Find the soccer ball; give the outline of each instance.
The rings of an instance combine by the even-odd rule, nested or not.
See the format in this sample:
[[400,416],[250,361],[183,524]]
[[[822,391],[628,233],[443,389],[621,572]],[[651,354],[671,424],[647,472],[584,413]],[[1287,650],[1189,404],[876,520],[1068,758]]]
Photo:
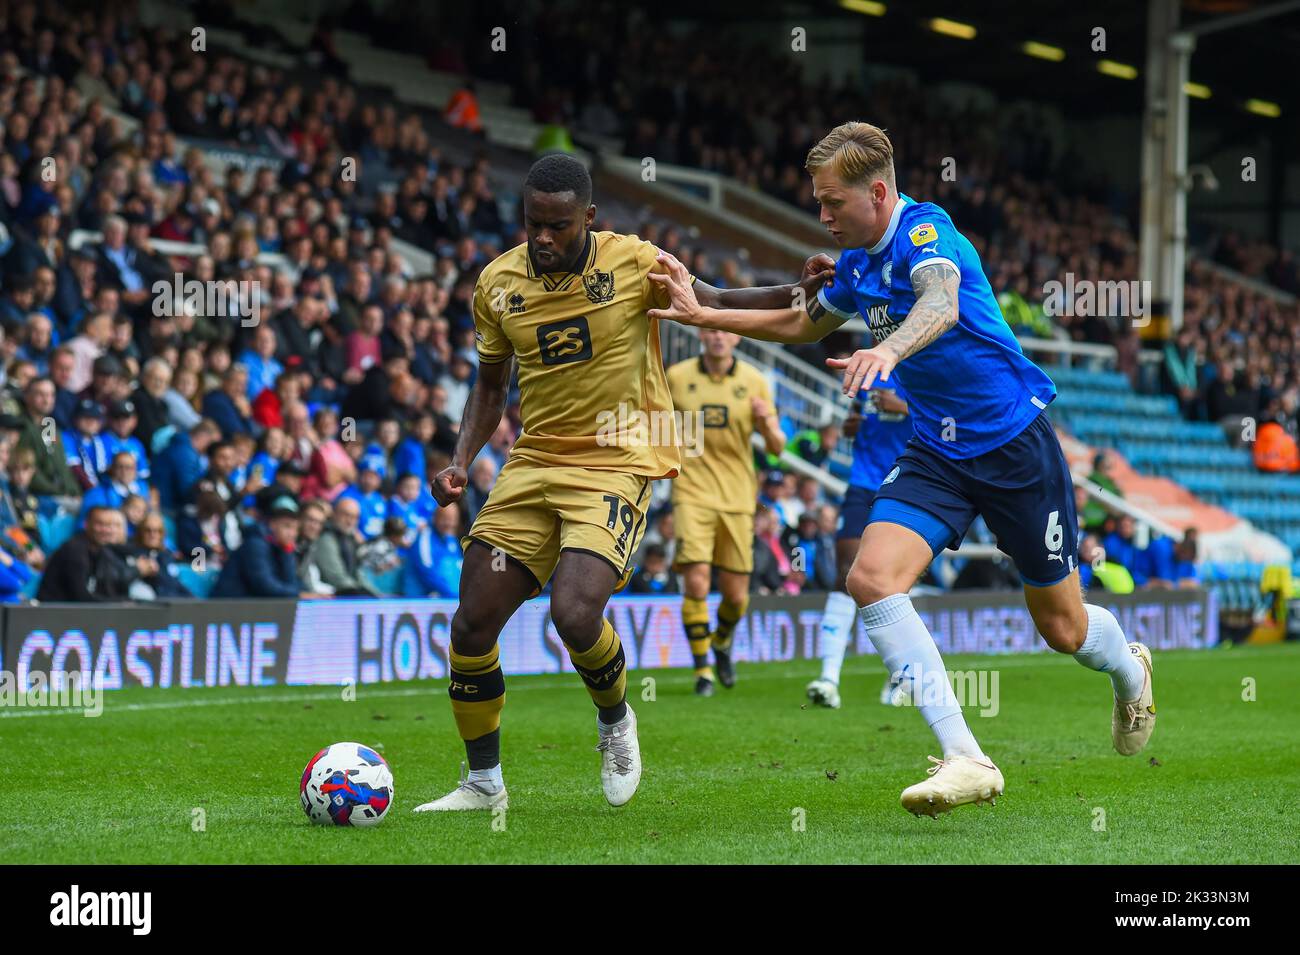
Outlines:
[[327,747],[316,754],[306,766],[301,776],[300,795],[301,803],[309,818],[316,824],[367,827],[378,825],[386,815],[393,799],[393,777],[388,764],[374,749],[355,742],[341,742]]

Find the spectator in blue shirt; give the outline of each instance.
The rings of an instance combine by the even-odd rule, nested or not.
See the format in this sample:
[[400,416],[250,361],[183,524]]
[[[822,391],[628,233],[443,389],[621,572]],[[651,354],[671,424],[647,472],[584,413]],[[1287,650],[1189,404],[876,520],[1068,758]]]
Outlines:
[[1146,562],[1142,550],[1138,548],[1134,540],[1135,526],[1134,519],[1128,515],[1122,515],[1115,530],[1106,536],[1102,542],[1106,561],[1123,566],[1131,575],[1136,586],[1141,587],[1147,583]]
[[388,502],[380,490],[386,474],[386,466],[382,452],[377,449],[368,449],[359,462],[357,483],[348,487],[340,496],[355,499],[358,503],[361,511],[359,529],[365,539],[370,540],[382,534],[384,522],[388,512]]
[[436,507],[436,503],[429,492],[424,488],[422,480],[416,475],[407,473],[400,476],[397,483],[396,492],[389,500],[387,516],[399,518],[406,526],[408,530],[406,537],[408,542],[422,529],[429,524]]
[[267,324],[260,324],[255,331],[252,346],[240,355],[238,362],[247,368],[247,380],[245,386],[245,395],[250,402],[264,390],[275,388],[276,382],[284,370],[283,364],[275,358],[278,343],[275,331]]
[[629,580],[628,592],[634,594],[668,594],[678,592],[677,580],[668,564],[666,551],[661,544],[650,544],[645,549],[641,565]]
[[94,488],[100,481],[100,475],[107,471],[111,463],[110,443],[102,433],[104,408],[92,399],[86,399],[78,403],[73,418],[73,430],[62,435],[67,457],[67,463],[84,490]]
[[22,594],[23,589],[35,576],[34,571],[4,548],[0,546],[0,603],[16,603],[23,599]]
[[453,599],[459,595],[459,583],[463,557],[459,534],[459,507],[454,503],[437,509],[432,526],[425,526],[416,537],[414,543],[404,551],[403,595],[410,597],[432,596]]
[[58,343],[55,337],[54,323],[42,313],[30,313],[26,318],[24,328],[16,354],[18,358],[29,361],[35,366],[39,376],[48,374],[51,358]]
[[1200,583],[1197,562],[1199,558],[1198,549],[1198,531],[1195,527],[1186,529],[1183,539],[1174,549],[1174,581],[1176,586],[1181,588],[1196,587]]
[[146,482],[151,478],[151,472],[148,455],[142,443],[134,434],[138,423],[138,419],[134,402],[128,399],[114,402],[108,409],[108,429],[104,436],[110,455],[114,456],[121,451],[126,451],[132,455],[136,463],[136,473],[140,480]]
[[222,437],[220,429],[212,420],[204,418],[188,432],[178,432],[154,461],[154,485],[158,491],[160,506],[164,512],[175,513],[190,500],[193,487],[206,471],[208,464],[205,456],[209,448]]
[[299,527],[299,510],[295,500],[283,494],[271,502],[264,525],[250,531],[239,548],[223,567],[211,596],[240,598],[261,597],[295,598],[313,596],[302,593],[303,588],[298,578],[295,550]]
[[129,451],[121,451],[114,455],[108,472],[97,486],[88,491],[82,500],[82,507],[78,522],[78,529],[84,528],[86,516],[92,508],[99,507],[122,509],[127,499],[134,495],[142,497],[147,501],[149,497],[149,489],[146,483],[138,478],[135,460]]
[[427,485],[428,481],[426,455],[426,450],[432,443],[436,430],[435,419],[431,412],[426,411],[417,416],[413,422],[410,433],[398,443],[393,456],[394,471],[400,475],[411,474],[417,477],[421,486]]
[[227,440],[237,433],[253,433],[251,404],[246,394],[249,377],[248,370],[241,364],[233,364],[223,373],[221,389],[209,392],[203,399],[202,414],[216,423]]

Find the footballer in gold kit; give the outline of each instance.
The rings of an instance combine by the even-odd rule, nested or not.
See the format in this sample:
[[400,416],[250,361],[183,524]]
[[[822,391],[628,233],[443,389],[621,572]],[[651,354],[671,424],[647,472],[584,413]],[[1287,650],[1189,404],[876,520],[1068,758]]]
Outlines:
[[[674,405],[683,418],[689,415],[699,430],[698,454],[686,453],[672,492],[674,521],[678,543],[674,564],[683,579],[682,623],[692,651],[698,696],[713,695],[713,671],[708,658],[712,646],[719,681],[728,689],[735,684],[735,673],[730,651],[734,628],[746,611],[753,558],[753,533],[757,483],[751,438],[758,431],[769,454],[780,454],[786,442],[774,410],[769,382],[757,368],[735,357],[734,350],[740,336],[722,331],[702,329],[702,355],[673,365],[667,375]],[[717,611],[717,626],[710,632],[707,599],[715,569],[722,598]]]
[[[550,618],[596,706],[603,795],[611,805],[623,805],[634,796],[642,775],[636,716],[626,704],[626,658],[618,635],[603,615],[610,595],[627,579],[645,524],[652,480],[676,476],[682,457],[653,311],[669,307],[668,292],[647,277],[665,269],[654,246],[633,236],[593,231],[592,184],[586,168],[573,156],[552,153],[533,163],[521,189],[526,241],[486,266],[477,282],[473,306],[479,365],[450,465],[433,478],[431,491],[441,507],[462,498],[469,466],[501,422],[516,365],[523,428],[485,503],[465,538],[459,604],[451,624],[448,692],[470,770],[453,791],[415,811],[494,810],[507,807],[507,795],[500,764],[500,724],[506,689],[497,646],[500,631],[522,603],[551,581]],[[828,258],[809,258],[799,285],[721,291],[698,282],[700,300],[721,308],[775,308],[797,296],[812,297],[831,273]]]
[[[468,759],[469,774],[453,792],[416,810],[495,809],[507,803],[500,767],[500,719],[506,691],[496,642],[503,626],[522,603],[552,581],[551,620],[596,705],[602,786],[611,805],[624,805],[635,793],[642,771],[635,715],[625,702],[626,666],[621,640],[603,614],[608,597],[628,578],[632,559],[645,528],[651,481],[676,476],[681,461],[656,324],[646,311],[668,300],[646,277],[659,250],[634,236],[592,231],[591,180],[584,166],[571,156],[552,155],[535,162],[523,186],[526,243],[503,254],[482,271],[472,302],[480,367],[468,401],[452,464],[434,478],[432,491],[441,506],[461,498],[469,466],[500,422],[516,363],[523,428],[487,500],[465,538],[460,603],[451,625],[449,696]],[[666,435],[637,429],[638,420],[670,425]]]

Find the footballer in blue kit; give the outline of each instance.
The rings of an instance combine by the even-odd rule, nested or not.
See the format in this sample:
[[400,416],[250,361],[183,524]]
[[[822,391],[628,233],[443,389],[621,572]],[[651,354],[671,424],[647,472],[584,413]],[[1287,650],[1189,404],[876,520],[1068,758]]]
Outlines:
[[811,150],[806,161],[823,223],[843,252],[838,262],[822,256],[823,285],[811,301],[794,285],[788,309],[703,308],[691,289],[689,271],[668,253],[659,253],[666,273],[648,275],[669,293],[671,308],[650,310],[649,316],[786,343],[817,341],[857,315],[865,320],[873,342],[846,359],[828,359],[827,365],[842,373],[844,395],[897,383],[905,392],[914,434],[878,488],[847,583],[868,635],[898,688],[909,694],[943,750],[923,781],[903,790],[901,804],[913,814],[934,816],[965,804],[992,802],[1004,789],[1004,777],[973,737],[946,674],[938,648],[907,594],[938,552],[961,539],[975,515],[981,515],[1021,574],[1027,607],[1048,646],[1111,678],[1113,746],[1130,756],[1144,749],[1155,725],[1151,654],[1144,645],[1127,641],[1115,617],[1103,607],[1084,604],[1077,568],[1077,522],[1070,471],[1045,410],[1056,395],[1052,381],[1026,357],[1002,316],[974,248],[940,207],[897,193],[892,145],[882,129],[852,121],[836,128]]
[[814,704],[835,709],[840,708],[839,680],[845,654],[853,629],[857,606],[846,590],[847,575],[856,555],[861,537],[868,523],[876,493],[914,433],[904,392],[896,389],[873,388],[863,394],[860,409],[844,423],[845,433],[853,433],[852,462],[848,487],[841,506],[840,524],[836,536],[837,579],[835,588],[828,593],[820,624],[819,650],[822,662],[822,674],[806,686],[806,694]]

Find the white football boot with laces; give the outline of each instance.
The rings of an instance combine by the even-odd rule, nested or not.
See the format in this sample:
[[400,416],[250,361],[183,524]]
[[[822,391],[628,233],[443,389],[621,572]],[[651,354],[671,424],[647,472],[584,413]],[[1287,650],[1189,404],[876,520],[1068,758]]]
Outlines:
[[1004,779],[997,767],[986,759],[981,760],[968,756],[956,756],[943,760],[930,756],[930,761],[935,764],[926,771],[929,778],[904,790],[901,796],[902,806],[915,815],[927,815],[933,817],[965,804],[996,803],[996,797],[1003,793]]
[[642,772],[636,717],[630,705],[623,720],[608,729],[598,721],[599,740],[596,750],[602,754],[601,779],[604,795],[611,806],[622,806],[632,799],[638,788]]
[[1114,747],[1121,755],[1135,755],[1145,747],[1153,731],[1156,718],[1156,709],[1153,698],[1152,679],[1153,666],[1150,650],[1143,644],[1135,642],[1128,645],[1129,653],[1138,658],[1144,669],[1145,675],[1142,692],[1136,699],[1127,701],[1115,699],[1112,718],[1112,735]]
[[413,812],[483,810],[508,809],[508,798],[505,786],[494,792],[480,783],[469,781],[465,767],[462,762],[461,778],[458,787],[448,794],[436,800],[415,807]]

